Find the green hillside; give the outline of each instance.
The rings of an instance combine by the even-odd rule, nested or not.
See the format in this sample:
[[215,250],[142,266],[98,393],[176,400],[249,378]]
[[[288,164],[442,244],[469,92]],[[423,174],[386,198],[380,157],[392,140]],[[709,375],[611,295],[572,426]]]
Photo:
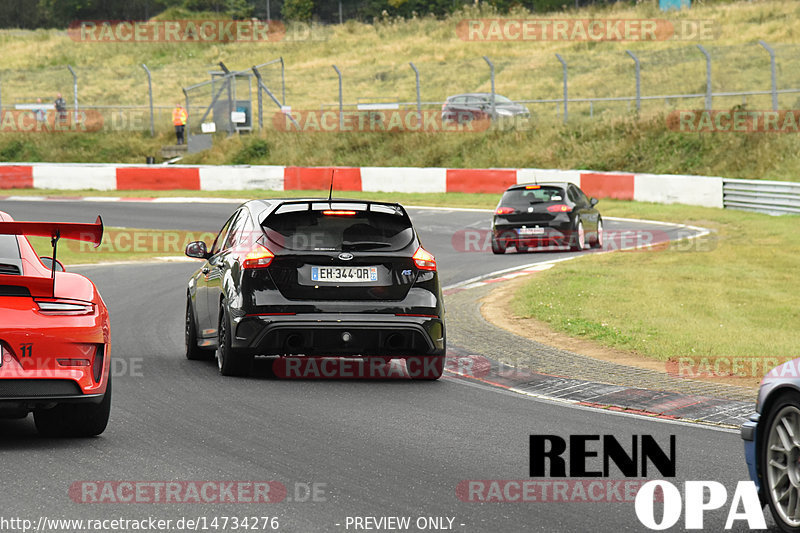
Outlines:
[[[344,103],[384,101],[412,102],[415,98],[414,63],[420,71],[422,101],[439,102],[452,93],[490,90],[489,68],[481,56],[487,56],[495,63],[497,92],[516,100],[560,98],[563,68],[554,55],[559,52],[569,65],[570,98],[627,97],[635,93],[633,60],[624,52],[629,49],[641,59],[643,96],[704,93],[706,61],[696,45],[701,43],[713,57],[713,89],[716,93],[770,89],[769,56],[756,42],[761,38],[776,48],[778,89],[800,88],[800,43],[791,20],[800,20],[800,4],[793,1],[707,3],[679,13],[660,13],[653,2],[569,11],[535,18],[667,19],[673,22],[711,21],[712,39],[657,42],[479,42],[460,39],[457,27],[462,20],[495,16],[490,8],[471,8],[445,19],[390,19],[371,25],[351,21],[339,26],[314,26],[307,32],[291,26],[283,41],[260,43],[113,43],[79,42],[60,30],[0,30],[0,46],[5,60],[0,75],[3,107],[51,99],[60,91],[72,105],[72,77],[65,65],[72,65],[79,78],[79,104],[93,106],[144,106],[148,98],[143,62],[152,70],[157,117],[158,138],[151,139],[148,132],[126,130],[132,119],[137,129],[149,127],[149,116],[142,110],[103,111],[107,125],[113,123],[124,131],[89,134],[0,134],[0,158],[6,160],[101,161],[140,162],[173,139],[168,114],[172,104],[183,99],[181,88],[207,80],[220,61],[235,70],[283,57],[286,68],[286,102],[294,110],[317,110],[338,101],[338,85],[333,63],[342,70]],[[687,134],[667,131],[665,114],[673,110],[702,108],[704,98],[644,100],[638,117],[632,102],[571,103],[568,125],[562,126],[558,103],[530,103],[534,126],[526,131],[467,134],[365,133],[286,134],[273,130],[274,105],[265,107],[266,130],[242,139],[218,139],[213,150],[187,158],[188,163],[230,163],[564,167],[683,173],[720,174],[733,177],[797,179],[797,135],[765,134]],[[713,109],[770,109],[770,95],[717,97]],[[280,96],[280,69],[275,64],[262,70],[268,86]],[[780,109],[800,109],[800,93],[786,93],[779,96]],[[204,107],[210,102],[210,87],[206,94],[195,93],[191,106]],[[198,17],[173,10],[159,16],[163,20]],[[520,12],[513,16],[535,16]]]

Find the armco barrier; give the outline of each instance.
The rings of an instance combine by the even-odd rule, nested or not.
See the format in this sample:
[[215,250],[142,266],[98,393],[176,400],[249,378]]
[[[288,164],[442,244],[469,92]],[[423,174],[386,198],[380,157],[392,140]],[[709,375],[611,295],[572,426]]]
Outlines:
[[779,215],[780,214],[800,214],[800,183],[751,180],[727,180],[723,181],[723,200],[724,206],[739,209]]
[[581,186],[588,195],[600,198],[615,198],[660,203],[676,203],[712,207],[739,207],[742,200],[756,209],[764,192],[775,192],[768,201],[778,198],[795,208],[800,185],[759,180],[730,180],[717,177],[547,169],[464,169],[392,167],[200,166],[150,166],[115,164],[0,163],[0,189],[28,188],[74,190],[155,190],[178,189],[215,191],[224,190],[327,190],[333,173],[336,191],[405,192],[435,193],[439,192],[500,193],[512,184],[541,181],[568,181]]

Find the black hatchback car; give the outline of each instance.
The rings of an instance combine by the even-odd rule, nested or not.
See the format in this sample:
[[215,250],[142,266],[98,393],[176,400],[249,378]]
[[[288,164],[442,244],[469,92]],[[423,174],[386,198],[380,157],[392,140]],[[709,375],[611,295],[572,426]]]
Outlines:
[[210,250],[200,241],[188,244],[185,255],[206,261],[188,282],[186,313],[186,354],[189,359],[211,359],[214,349],[222,375],[247,375],[255,355],[271,356],[272,363],[282,356],[339,357],[362,356],[385,360],[404,359],[410,368],[409,358],[425,361],[425,372],[410,376],[420,379],[438,379],[442,374],[446,350],[444,310],[435,257],[424,249],[405,209],[399,204],[358,200],[298,199],[250,200],[239,207],[223,226]]
[[505,191],[495,211],[492,226],[492,251],[496,254],[503,254],[508,247],[514,247],[519,252],[526,251],[530,248],[543,246],[568,247],[575,251],[585,249],[587,242],[594,247],[603,248],[603,222],[600,214],[595,207],[598,202],[596,198],[590,198],[576,185],[566,182],[516,184]]

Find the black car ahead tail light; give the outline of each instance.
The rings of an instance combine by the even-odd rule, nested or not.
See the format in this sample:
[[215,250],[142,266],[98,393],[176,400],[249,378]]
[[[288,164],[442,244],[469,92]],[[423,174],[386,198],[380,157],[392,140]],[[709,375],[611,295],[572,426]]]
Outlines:
[[547,207],[547,211],[553,213],[567,212],[571,211],[571,209],[568,205],[564,204],[556,204]]
[[420,246],[413,255],[413,259],[418,269],[423,270],[432,271],[436,271],[436,264],[435,257]]
[[511,207],[498,207],[495,212],[496,215],[503,215],[512,214],[516,212],[516,209],[515,209]]
[[93,367],[93,376],[95,383],[100,383],[102,376],[102,372],[104,364],[104,344],[99,344],[96,349],[94,358]]

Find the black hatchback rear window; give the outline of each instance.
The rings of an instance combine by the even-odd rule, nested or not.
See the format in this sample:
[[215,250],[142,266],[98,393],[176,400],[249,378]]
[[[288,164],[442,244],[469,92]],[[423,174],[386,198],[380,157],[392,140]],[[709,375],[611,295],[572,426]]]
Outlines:
[[308,204],[290,205],[278,209],[263,222],[264,230],[271,241],[287,249],[299,251],[396,251],[404,248],[412,242],[414,234],[410,221],[402,212],[373,205],[370,211],[351,208],[347,205],[320,206],[315,204],[313,209],[308,209]]
[[534,186],[534,187],[522,189],[514,189],[506,191],[503,196],[500,205],[512,207],[526,207],[532,204],[551,202],[561,202],[565,200],[565,192],[563,188],[555,186]]

